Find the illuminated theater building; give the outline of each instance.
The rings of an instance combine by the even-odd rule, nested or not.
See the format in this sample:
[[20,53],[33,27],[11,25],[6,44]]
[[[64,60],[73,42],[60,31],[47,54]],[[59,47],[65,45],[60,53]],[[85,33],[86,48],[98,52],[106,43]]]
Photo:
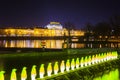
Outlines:
[[[11,27],[13,28],[8,28],[0,29],[0,36],[39,36],[37,37],[42,36],[68,36],[68,30],[64,28],[63,27],[59,22],[49,22],[51,23],[47,25],[43,28],[36,27],[32,28],[15,28]],[[78,30],[71,30],[70,33],[71,36],[83,36],[84,35],[84,31]]]

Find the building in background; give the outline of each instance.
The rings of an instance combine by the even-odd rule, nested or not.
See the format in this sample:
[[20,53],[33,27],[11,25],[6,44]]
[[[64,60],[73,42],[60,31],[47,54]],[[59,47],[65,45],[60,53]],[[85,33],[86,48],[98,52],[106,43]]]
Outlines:
[[[63,27],[59,22],[49,22],[51,23],[47,25],[43,28],[39,27],[29,28],[13,28],[15,27],[8,28],[4,28],[0,29],[0,36],[68,36],[68,30],[64,28]],[[72,30],[70,31],[71,33],[70,32],[71,36],[84,36],[84,34],[85,32],[81,30]]]

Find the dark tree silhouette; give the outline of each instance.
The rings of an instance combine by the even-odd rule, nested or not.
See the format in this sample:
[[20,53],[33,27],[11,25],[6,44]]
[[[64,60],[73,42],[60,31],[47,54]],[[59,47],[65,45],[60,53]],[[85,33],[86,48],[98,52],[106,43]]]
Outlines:
[[96,35],[110,35],[111,31],[111,27],[109,23],[103,22],[101,22],[97,24],[96,25],[93,30]]
[[71,22],[66,22],[65,21],[64,26],[68,31],[68,35],[67,44],[68,46],[66,47],[71,48],[71,44],[70,43],[71,39],[71,35],[69,34],[71,34],[71,30],[76,28],[74,24]]
[[85,37],[88,42],[89,40],[93,35],[93,25],[92,24],[88,22],[88,24],[87,22],[84,28],[85,34],[84,38]]
[[93,25],[92,24],[88,22],[89,23],[86,23],[84,30],[85,32],[90,33],[93,31]]
[[120,35],[120,16],[116,15],[117,16],[112,16],[110,19],[110,23],[112,27],[112,34],[117,36]]
[[66,22],[65,21],[64,26],[68,31],[68,36],[70,37],[71,36],[70,33],[72,29],[76,29],[76,26],[71,22]]

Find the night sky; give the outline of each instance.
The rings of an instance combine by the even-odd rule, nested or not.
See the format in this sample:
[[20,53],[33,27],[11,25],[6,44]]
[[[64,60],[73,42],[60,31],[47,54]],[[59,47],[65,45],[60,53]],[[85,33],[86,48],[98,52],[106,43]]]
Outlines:
[[77,28],[81,28],[85,26],[86,23],[90,23],[94,25],[95,24],[99,22],[105,21],[109,21],[109,18],[114,15],[120,15],[120,0],[1,0],[0,3],[0,25],[1,27],[6,26],[32,26],[36,25],[38,26],[42,26],[42,27],[46,25],[51,21],[57,21],[61,23],[62,25],[66,22],[72,22]]

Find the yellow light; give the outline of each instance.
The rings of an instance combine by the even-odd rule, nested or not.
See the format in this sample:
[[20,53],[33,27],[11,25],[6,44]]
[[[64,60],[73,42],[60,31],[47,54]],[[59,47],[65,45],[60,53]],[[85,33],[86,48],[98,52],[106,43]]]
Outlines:
[[82,57],[80,61],[80,64],[82,68],[84,64],[84,57]]
[[89,56],[88,59],[88,64],[91,65],[91,56]]
[[58,72],[58,62],[55,62],[54,67],[54,74],[57,74]]
[[4,80],[4,75],[5,71],[0,71],[0,80]]
[[50,22],[50,24],[61,24],[58,22]]
[[62,73],[64,72],[65,68],[64,60],[63,62],[62,60],[60,68]]
[[95,59],[95,63],[98,63],[98,55],[96,53]]
[[85,56],[85,66],[87,66],[88,60],[88,56]]
[[31,75],[31,80],[37,80],[35,79],[36,75],[36,65],[34,65],[32,66]]
[[79,58],[77,58],[76,61],[76,68],[79,68]]
[[21,74],[21,80],[26,80],[27,78],[27,76],[26,67],[23,67]]
[[74,58],[73,60],[72,58],[71,65],[71,69],[74,70],[75,66]]
[[69,60],[70,62],[69,58],[66,63],[66,71],[69,71],[70,67],[70,63]]
[[16,71],[18,69],[12,69],[10,80],[17,80]]
[[39,72],[40,78],[43,78],[45,73],[44,66],[44,64],[41,64]]
[[47,75],[50,76],[51,76],[52,70],[51,62],[50,64],[49,62],[47,69]]
[[95,62],[95,55],[92,55],[92,64],[96,63]]

